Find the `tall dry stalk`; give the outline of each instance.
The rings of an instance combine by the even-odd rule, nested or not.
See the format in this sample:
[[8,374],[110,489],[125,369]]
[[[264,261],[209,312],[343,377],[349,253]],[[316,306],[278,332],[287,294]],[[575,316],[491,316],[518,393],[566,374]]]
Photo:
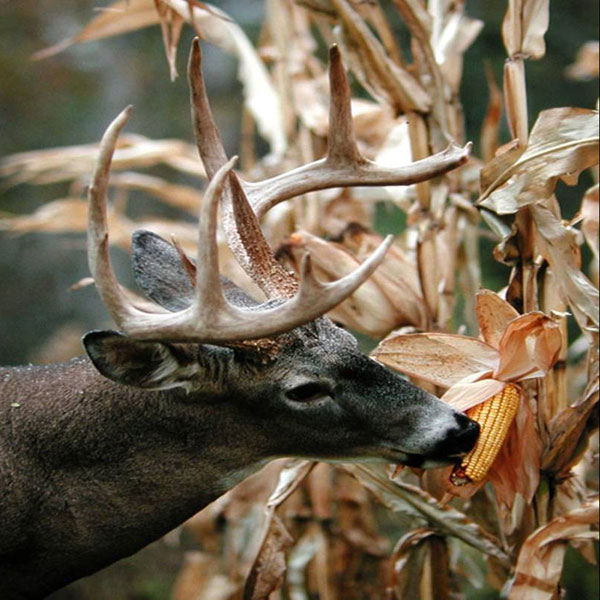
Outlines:
[[[316,465],[305,461],[277,462],[233,490],[187,523],[200,549],[184,563],[172,596],[178,600],[292,598],[348,599],[369,598],[444,600],[486,583],[512,600],[556,599],[566,545],[571,542],[590,561],[598,525],[597,483],[592,474],[596,462],[598,383],[598,183],[585,194],[578,219],[565,223],[555,191],[558,180],[573,183],[580,172],[598,163],[598,124],[596,111],[569,107],[542,111],[529,131],[525,61],[543,59],[550,0],[510,0],[501,32],[507,52],[502,95],[491,79],[489,108],[481,131],[481,158],[474,157],[465,168],[406,189],[322,191],[297,199],[269,216],[264,229],[287,265],[297,268],[301,254],[309,249],[322,278],[331,280],[352,269],[381,239],[372,228],[375,201],[401,208],[407,221],[379,270],[353,297],[332,311],[330,317],[381,342],[373,355],[465,410],[487,401],[510,384],[519,391],[519,411],[485,480],[457,485],[451,468],[422,472],[368,465]],[[354,122],[361,151],[369,158],[397,164],[423,158],[453,142],[465,143],[464,110],[459,98],[464,54],[483,25],[466,15],[463,2],[395,0],[393,5],[345,0],[267,0],[258,53],[236,24],[202,2],[135,0],[98,15],[75,39],[76,43],[109,36],[116,24],[129,31],[152,22],[160,23],[172,76],[180,28],[187,22],[199,35],[239,57],[246,101],[243,131],[257,131],[269,144],[269,157],[258,157],[247,137],[241,152],[246,175],[259,177],[323,156],[328,132],[326,76],[318,47],[337,42],[357,86],[371,97],[353,99]],[[202,198],[194,189],[130,171],[157,161],[199,175],[186,144],[124,137],[113,168],[130,170],[110,180],[117,192],[139,189],[191,212]],[[13,156],[2,161],[2,174],[20,182],[43,183],[49,180],[86,178],[95,148],[81,147]],[[31,216],[0,221],[2,227],[14,231],[84,230],[85,202],[78,196],[49,203]],[[481,290],[481,263],[492,259],[480,253],[480,236],[496,236],[494,258],[512,267],[503,290]],[[135,224],[114,206],[113,241],[126,247]],[[174,230],[181,245],[193,247],[195,234],[181,223],[152,223],[154,231]],[[388,17],[395,10],[410,36],[410,59],[403,52]],[[583,273],[578,225],[592,251],[591,280]],[[512,140],[501,145],[499,133],[503,106]],[[240,282],[244,277],[223,259],[227,275]],[[465,328],[479,328],[479,338],[463,335]],[[568,323],[577,324],[575,340],[568,336]]]

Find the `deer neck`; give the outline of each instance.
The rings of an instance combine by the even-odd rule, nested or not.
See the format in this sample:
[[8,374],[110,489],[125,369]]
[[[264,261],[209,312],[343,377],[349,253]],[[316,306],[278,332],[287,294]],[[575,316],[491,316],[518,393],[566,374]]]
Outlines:
[[[21,544],[25,547],[40,544],[47,546],[38,556],[45,556],[46,564],[27,565],[36,571],[52,573],[57,584],[83,576],[136,551],[176,527],[263,464],[267,457],[261,453],[258,442],[247,444],[235,419],[235,409],[211,395],[210,401],[175,390],[148,392],[118,385],[100,376],[87,359],[81,358],[62,365],[0,369],[1,418],[11,435],[0,442],[0,473],[28,504],[22,512],[27,518],[0,525],[8,534],[0,545],[0,557]],[[26,456],[20,453],[21,448],[28,448]]]

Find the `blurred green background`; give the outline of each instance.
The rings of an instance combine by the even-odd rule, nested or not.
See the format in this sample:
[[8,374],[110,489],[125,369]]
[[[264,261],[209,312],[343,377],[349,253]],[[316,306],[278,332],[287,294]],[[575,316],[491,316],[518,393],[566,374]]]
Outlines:
[[[153,138],[180,138],[191,142],[187,85],[184,76],[171,83],[158,27],[71,48],[56,56],[39,62],[30,59],[35,52],[77,33],[94,15],[94,8],[108,2],[53,0],[0,0],[0,156],[31,150],[98,141],[107,123],[125,106],[132,103],[135,109],[127,130]],[[53,236],[35,233],[19,237],[0,232],[0,364],[10,365],[43,360],[46,341],[54,332],[76,344],[81,332],[105,326],[108,317],[92,287],[73,292],[69,286],[88,274],[83,235]],[[576,82],[565,79],[564,70],[584,42],[598,38],[598,0],[552,0],[546,58],[526,63],[530,117],[532,124],[540,110],[557,106],[593,107],[598,97],[598,81]],[[476,143],[488,98],[483,61],[488,61],[500,83],[505,53],[499,32],[506,5],[502,2],[467,0],[467,13],[486,22],[483,30],[466,55],[465,70],[461,92],[466,115],[467,137]],[[236,153],[242,102],[235,60],[217,48],[205,46],[204,70],[209,94],[229,155]],[[181,555],[162,541],[139,556],[116,567],[115,581],[134,581],[129,592],[121,594],[106,578],[101,598],[150,600],[168,597],[169,581],[163,579],[162,570],[175,572]],[[47,201],[67,195],[67,185],[6,187],[0,180],[0,214],[28,213]],[[569,584],[568,598],[580,600],[598,598],[597,579],[575,552],[569,552],[565,577]],[[258,36],[263,8],[262,0],[227,1],[213,3],[228,12],[254,40]],[[585,175],[579,187],[559,190],[567,216],[573,214],[589,181]],[[485,276],[492,278],[498,272],[506,282],[506,268],[493,263],[490,243],[483,248]],[[94,598],[83,584],[56,596],[57,600]],[[179,73],[184,75],[191,32],[185,28],[178,58]],[[472,598],[492,598],[474,590]],[[124,273],[126,257],[120,256]]]

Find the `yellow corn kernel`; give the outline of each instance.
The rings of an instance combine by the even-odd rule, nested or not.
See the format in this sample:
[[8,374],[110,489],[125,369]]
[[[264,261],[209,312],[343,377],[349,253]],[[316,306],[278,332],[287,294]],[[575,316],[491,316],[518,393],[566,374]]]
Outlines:
[[480,436],[475,446],[463,459],[460,465],[453,470],[451,480],[454,485],[463,485],[469,482],[478,482],[484,479],[496,457],[508,433],[510,427],[517,413],[521,394],[519,387],[513,384],[506,384],[502,391],[480,404],[466,411],[466,415],[480,424]]

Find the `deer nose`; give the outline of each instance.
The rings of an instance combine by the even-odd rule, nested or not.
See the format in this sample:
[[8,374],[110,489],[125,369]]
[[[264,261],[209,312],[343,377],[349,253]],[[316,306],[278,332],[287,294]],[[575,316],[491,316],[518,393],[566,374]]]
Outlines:
[[436,447],[436,453],[449,456],[455,456],[465,454],[471,450],[477,441],[480,431],[480,425],[462,413],[455,413],[456,427],[450,430],[446,438]]

